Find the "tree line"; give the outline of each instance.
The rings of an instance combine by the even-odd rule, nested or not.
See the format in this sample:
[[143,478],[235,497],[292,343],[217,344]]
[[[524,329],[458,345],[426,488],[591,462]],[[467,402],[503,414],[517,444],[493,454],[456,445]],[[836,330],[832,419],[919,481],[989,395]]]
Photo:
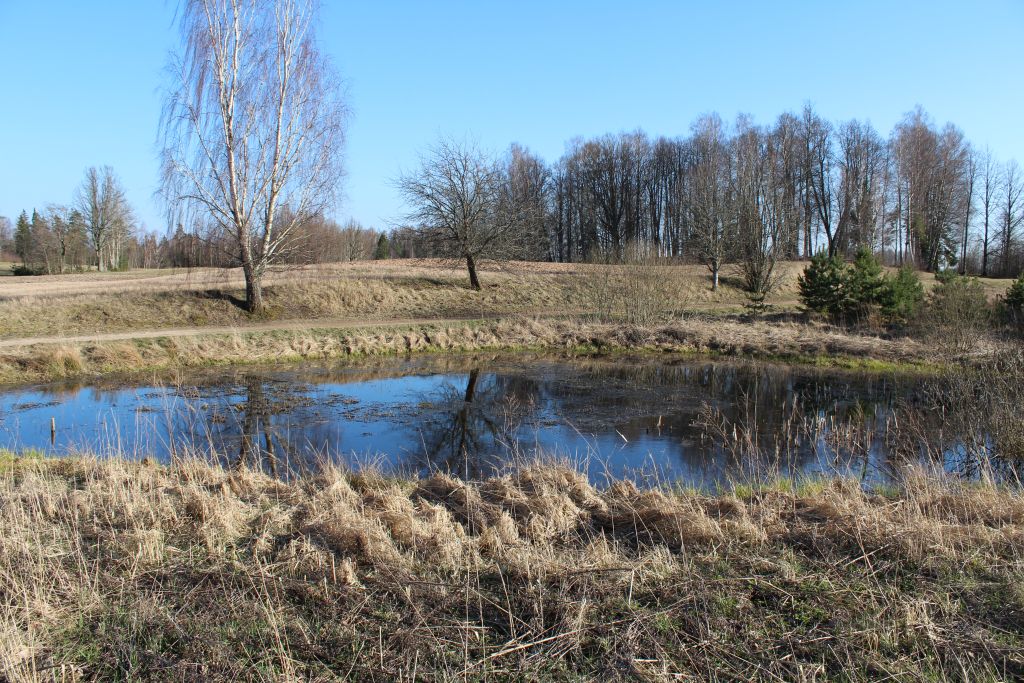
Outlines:
[[[351,219],[341,224],[320,214],[309,217],[294,227],[291,236],[273,262],[280,264],[303,265],[345,262],[378,258],[378,245],[383,233]],[[160,267],[238,267],[237,243],[216,226],[188,230],[180,223],[173,232],[159,242]]]
[[[868,248],[890,265],[908,265],[933,272],[949,268],[985,276],[1015,276],[1024,267],[1022,177],[1016,161],[1001,163],[987,150],[976,150],[954,124],[938,127],[920,107],[907,113],[886,139],[868,123],[854,120],[834,124],[807,106],[799,113],[784,113],[769,125],[757,125],[745,115],[730,125],[715,113],[699,117],[686,136],[652,138],[640,131],[570,141],[562,158],[550,165],[517,144],[502,158],[494,159],[474,146],[445,141],[428,151],[420,169],[399,179],[398,186],[412,210],[406,216],[409,227],[395,230],[390,238],[399,255],[450,255],[454,246],[478,258],[539,258],[569,262],[596,258],[621,260],[628,251],[705,263],[715,286],[725,264],[738,264],[747,288],[756,293],[770,287],[778,260],[808,258],[817,253],[849,258],[860,248]],[[474,209],[481,220],[478,232],[489,244],[466,249],[473,240],[447,224],[438,213],[478,202],[489,195],[491,210]],[[447,222],[466,224],[467,214]]]
[[17,227],[0,220],[0,251],[14,251],[29,272],[58,272],[87,266],[102,270],[134,266],[239,266],[246,279],[246,309],[256,313],[263,308],[261,279],[269,265],[384,256],[440,256],[465,262],[472,286],[480,287],[475,265],[483,258],[572,261],[667,258],[705,263],[715,288],[725,266],[735,265],[752,300],[763,299],[778,279],[777,262],[821,253],[844,258],[866,248],[890,264],[1004,277],[1021,272],[1024,257],[1019,228],[1024,221],[1024,180],[1015,161],[1001,163],[988,152],[974,149],[955,125],[937,126],[920,107],[906,114],[886,138],[865,121],[828,122],[809,106],[762,126],[742,114],[730,125],[715,113],[699,117],[685,136],[652,138],[640,131],[570,141],[563,156],[551,165],[518,144],[499,158],[468,144],[444,140],[424,154],[419,168],[396,181],[408,207],[405,224],[386,239],[353,223],[342,227],[325,218],[344,174],[342,153],[348,112],[336,72],[315,41],[319,6],[314,0],[186,0],[179,13],[181,45],[169,64],[161,124],[162,194],[174,231],[160,240],[138,229],[119,182],[109,168],[90,169],[74,203],[19,217]]
[[24,210],[12,225],[8,219],[0,219],[0,252],[15,256],[22,263],[19,272],[26,274],[39,273],[55,274],[94,268],[100,271],[123,269],[130,267],[154,267],[158,264],[150,257],[156,241],[155,235],[138,234],[134,213],[127,200],[123,186],[111,167],[89,167],[70,204],[49,204],[42,212],[33,209],[31,216]]
[[[42,210],[23,211],[14,221],[0,216],[0,260],[16,261],[18,274],[57,274],[95,270],[99,271],[174,267],[234,267],[238,266],[237,245],[221,229],[200,223],[193,224],[189,230],[182,223],[163,236],[139,226],[118,177],[110,167],[89,168],[73,200],[68,204],[51,203]],[[381,233],[350,219],[344,225],[317,213],[308,217],[295,228],[293,237],[279,255],[277,263],[302,265],[352,261],[377,257]]]

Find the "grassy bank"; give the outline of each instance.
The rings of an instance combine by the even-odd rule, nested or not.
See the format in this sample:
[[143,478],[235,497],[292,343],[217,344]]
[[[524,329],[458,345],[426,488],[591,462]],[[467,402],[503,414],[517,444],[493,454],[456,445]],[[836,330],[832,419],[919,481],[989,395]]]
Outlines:
[[91,342],[40,344],[0,350],[0,383],[43,381],[117,373],[155,371],[217,365],[341,358],[416,352],[532,349],[576,353],[613,353],[619,351],[668,353],[694,353],[878,370],[931,368],[935,358],[928,348],[911,339],[891,339],[847,332],[825,325],[792,322],[748,321],[719,317],[693,316],[667,324],[647,326],[594,323],[576,319],[527,318],[519,316],[505,320],[385,325],[348,329],[309,329],[267,331],[240,329],[231,333],[160,337]]
[[[266,275],[267,314],[256,320],[239,307],[245,289],[239,270],[209,269],[80,274],[7,279],[0,287],[0,338],[70,335],[188,327],[243,326],[265,321],[311,321],[344,318],[382,321],[406,318],[439,318],[605,310],[611,302],[619,315],[637,310],[737,312],[748,302],[737,278],[726,275],[719,290],[712,293],[707,269],[698,265],[652,266],[639,271],[621,266],[509,262],[482,265],[483,290],[477,293],[467,287],[465,272],[428,259],[326,265],[273,271]],[[798,308],[797,278],[805,263],[780,264],[781,282],[766,302],[779,311]],[[1009,280],[983,280],[983,285],[991,298],[1006,291]],[[923,275],[926,286],[934,284],[933,276]]]
[[1017,492],[914,475],[882,495],[863,492],[855,483],[839,480],[793,485],[787,481],[708,497],[691,492],[641,491],[624,482],[600,491],[572,471],[549,465],[469,485],[441,475],[414,481],[328,472],[286,484],[246,470],[225,471],[192,461],[168,468],[120,461],[6,459],[0,461],[0,663],[5,680],[753,680],[1007,680],[1024,676],[1024,498]]

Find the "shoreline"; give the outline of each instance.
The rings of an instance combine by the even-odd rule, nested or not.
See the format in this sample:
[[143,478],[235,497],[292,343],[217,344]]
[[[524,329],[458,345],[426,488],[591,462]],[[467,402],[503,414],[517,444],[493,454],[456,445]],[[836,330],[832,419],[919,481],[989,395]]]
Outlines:
[[687,355],[710,358],[738,358],[804,366],[885,372],[933,373],[944,366],[927,346],[910,339],[890,339],[856,334],[819,324],[803,322],[740,321],[722,317],[692,316],[670,323],[646,327],[611,323],[598,323],[560,316],[551,318],[513,316],[502,318],[379,322],[324,328],[315,321],[282,329],[240,328],[231,332],[210,334],[199,329],[175,336],[149,332],[137,338],[92,342],[83,340],[71,343],[62,340],[0,349],[0,386],[12,388],[33,383],[233,365],[241,366],[407,354],[488,351],[525,351],[554,352],[571,356],[608,356],[622,353]]

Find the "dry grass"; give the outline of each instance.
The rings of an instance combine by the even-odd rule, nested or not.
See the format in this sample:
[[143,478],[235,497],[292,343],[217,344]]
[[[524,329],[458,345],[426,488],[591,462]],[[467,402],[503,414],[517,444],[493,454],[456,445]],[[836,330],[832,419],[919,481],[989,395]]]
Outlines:
[[195,461],[163,467],[114,459],[0,460],[0,663],[5,681],[141,680],[478,680],[1008,680],[1024,676],[1024,501],[1019,492],[911,474],[900,489],[879,496],[841,479],[797,486],[783,482],[740,495],[640,490],[625,482],[596,490],[574,471],[557,466],[531,467],[503,477],[469,484],[441,475],[409,482],[327,469],[316,477],[284,483],[248,470],[220,470]]
[[[255,319],[236,305],[242,293],[238,272],[217,270],[98,273],[5,280],[0,294],[0,382],[25,382],[118,371],[147,370],[236,362],[258,362],[414,351],[528,347],[597,350],[634,349],[715,353],[836,363],[930,361],[928,349],[913,341],[818,325],[763,320],[741,323],[729,313],[742,310],[747,299],[727,275],[718,292],[710,292],[706,268],[643,262],[625,265],[526,263],[485,263],[481,293],[467,288],[463,272],[437,261],[418,260],[341,264],[272,272],[268,276],[269,319]],[[781,266],[786,277],[769,302],[778,310],[797,308],[796,277],[804,264],[791,263]],[[985,281],[990,297],[1003,290],[1008,281]]]
[[[466,286],[464,273],[437,261],[360,262],[274,271],[266,276],[270,320],[311,320],[341,318],[385,321],[390,319],[551,312],[602,312],[609,304],[608,287],[629,296],[629,286],[643,291],[647,283],[634,267],[585,264],[495,263],[483,265],[483,292],[474,292]],[[245,293],[237,270],[200,269],[192,271],[135,271],[128,273],[95,273],[8,279],[0,287],[0,339],[157,329],[238,325],[258,323],[235,303]],[[741,309],[746,300],[736,281],[725,276],[719,292],[710,292],[707,270],[699,265],[657,266],[656,297],[640,297],[640,304],[658,309],[644,312],[644,324],[681,309],[729,311]],[[767,303],[778,309],[792,309],[798,306],[796,279],[804,264],[782,264],[783,282]],[[991,296],[1004,292],[1010,281],[984,281]],[[640,309],[634,296],[625,303],[629,314]]]
[[[233,272],[230,279],[219,280],[218,270],[189,275],[103,279],[70,282],[66,276],[37,286],[0,287],[0,315],[0,337],[15,338],[220,326],[242,326],[274,320],[320,320],[340,318],[385,321],[397,318],[460,317],[515,312],[574,311],[586,305],[586,295],[580,279],[572,276],[491,273],[483,292],[474,292],[463,285],[460,274],[441,268],[397,268],[381,266],[368,272],[340,267],[269,274],[266,295],[269,311],[267,317],[256,319],[237,305],[245,293]],[[64,290],[68,285],[76,288],[74,292]],[[187,282],[182,277],[196,278]]]
[[236,363],[260,363],[397,354],[428,351],[468,351],[510,349],[532,349],[575,354],[627,352],[694,353],[758,358],[883,370],[894,365],[927,365],[931,359],[929,348],[909,338],[893,339],[845,331],[824,324],[765,320],[751,321],[718,317],[691,316],[666,324],[646,326],[518,316],[496,321],[383,325],[376,327],[319,329],[315,327],[272,331],[244,330],[214,334],[23,346],[0,350],[0,383],[42,381],[100,374],[162,370]]

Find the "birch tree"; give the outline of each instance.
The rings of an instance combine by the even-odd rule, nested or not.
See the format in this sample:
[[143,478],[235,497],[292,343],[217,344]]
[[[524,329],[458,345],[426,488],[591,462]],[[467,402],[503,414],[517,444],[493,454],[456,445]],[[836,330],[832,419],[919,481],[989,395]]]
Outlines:
[[728,137],[721,119],[716,115],[708,115],[700,118],[693,126],[693,162],[690,200],[688,206],[693,233],[694,248],[697,256],[710,271],[713,291],[718,289],[721,270],[727,259],[734,231],[734,222],[730,207],[729,187],[731,175],[731,159]]
[[97,269],[101,272],[118,267],[123,244],[133,229],[134,217],[122,185],[111,167],[105,166],[101,168],[93,167],[87,169],[84,179],[79,189],[75,207],[83,219],[86,234],[94,253]]
[[335,72],[316,45],[315,28],[319,5],[315,0],[184,0],[181,22],[183,48],[171,63],[172,84],[166,95],[162,126],[163,150],[163,192],[175,221],[205,223],[228,238],[232,260],[243,269],[246,285],[246,309],[258,314],[264,307],[261,281],[267,268],[289,250],[303,222],[321,214],[333,204],[342,175],[341,157],[346,109]]

